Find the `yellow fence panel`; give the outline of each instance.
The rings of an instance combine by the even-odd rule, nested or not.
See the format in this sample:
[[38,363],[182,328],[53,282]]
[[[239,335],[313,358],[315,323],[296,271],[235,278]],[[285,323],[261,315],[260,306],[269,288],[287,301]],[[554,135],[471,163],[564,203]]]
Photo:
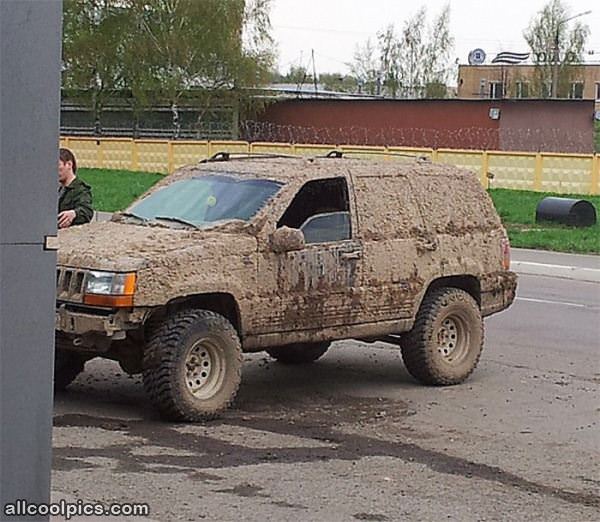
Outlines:
[[347,157],[351,158],[376,159],[387,159],[385,147],[369,146],[363,146],[343,145],[336,148],[346,154],[347,152]]
[[126,170],[131,169],[132,159],[132,144],[133,140],[128,138],[109,138],[100,140],[98,145],[99,149],[97,153],[101,161],[102,168],[122,170]]
[[171,162],[169,166],[169,173],[183,166],[194,164],[196,164],[203,159],[207,158],[209,154],[209,145],[208,141],[170,141],[171,153]]
[[254,142],[250,144],[250,152],[260,154],[272,154],[293,155],[294,153],[292,145],[288,143],[266,142]]
[[586,194],[591,193],[592,185],[592,174],[593,155],[577,155],[557,154],[543,153],[543,172],[541,186],[541,190],[551,192],[579,194]]
[[137,160],[138,170],[148,172],[157,172],[167,174],[169,165],[168,157],[169,155],[169,142],[162,140],[136,140]]
[[[412,161],[413,157],[426,157],[435,162],[454,165],[468,169],[478,175],[484,187],[545,191],[569,194],[600,194],[600,159],[598,155],[584,154],[538,153],[419,148],[405,147],[388,147],[316,144],[300,144],[234,141],[173,141],[154,139],[133,140],[126,138],[60,137],[60,146],[73,149],[79,166],[153,172],[170,173],[182,166],[193,164],[218,152],[287,154],[306,156],[323,156],[335,149],[352,153],[350,157],[359,157],[400,161]],[[488,172],[494,177],[488,180]]]
[[437,154],[436,161],[440,163],[458,166],[470,170],[479,176],[481,175],[483,152],[474,150],[438,149]]
[[523,190],[534,190],[535,186],[536,158],[536,153],[520,153],[498,152],[488,152],[488,172],[494,177],[489,182],[489,187],[494,188],[503,188]]
[[99,141],[94,138],[81,138],[69,138],[67,143],[65,145],[73,151],[76,157],[78,166],[86,168],[102,168],[102,162],[99,156]]
[[209,157],[219,152],[242,153],[248,153],[250,149],[250,143],[243,141],[210,141],[209,144]]
[[293,146],[294,154],[305,156],[321,156],[325,155],[330,151],[338,149],[335,145],[331,145],[323,144],[325,145],[303,144],[294,144]]

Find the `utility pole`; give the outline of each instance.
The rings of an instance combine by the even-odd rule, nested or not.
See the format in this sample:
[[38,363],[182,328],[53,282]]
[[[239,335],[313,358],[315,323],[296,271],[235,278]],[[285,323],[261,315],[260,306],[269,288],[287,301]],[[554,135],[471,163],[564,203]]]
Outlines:
[[44,520],[48,517],[28,516],[13,516],[15,500],[23,499],[29,504],[49,503],[50,487],[55,288],[56,253],[53,249],[57,225],[57,171],[59,128],[62,0],[0,0],[0,520]]
[[565,19],[558,20],[556,26],[554,38],[554,47],[552,59],[552,90],[551,97],[554,98],[559,98],[558,97],[560,58],[560,32],[561,26],[570,21],[585,15],[591,14],[591,10],[586,11]]

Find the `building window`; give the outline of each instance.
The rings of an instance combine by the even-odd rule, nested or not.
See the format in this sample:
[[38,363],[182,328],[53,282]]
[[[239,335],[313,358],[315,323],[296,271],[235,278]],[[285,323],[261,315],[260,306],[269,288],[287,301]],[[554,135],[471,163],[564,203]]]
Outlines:
[[583,89],[584,85],[583,82],[574,82],[570,84],[569,98],[576,99],[582,99],[583,97]]
[[595,99],[598,101],[600,101],[600,82],[598,83],[596,83],[596,92]]
[[498,99],[503,98],[504,91],[502,82],[490,82],[490,88],[489,90],[490,98],[494,99]]
[[515,91],[516,98],[528,98],[529,96],[529,82],[519,81],[517,81],[515,85],[516,88]]

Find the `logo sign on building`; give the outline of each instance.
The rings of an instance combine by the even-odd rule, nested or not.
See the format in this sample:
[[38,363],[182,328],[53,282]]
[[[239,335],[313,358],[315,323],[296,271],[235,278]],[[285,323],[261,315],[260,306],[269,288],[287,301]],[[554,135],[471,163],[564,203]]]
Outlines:
[[569,63],[575,63],[579,62],[577,54],[571,51],[565,53],[553,52],[546,52],[542,51],[540,52],[534,52],[534,58],[536,63],[547,64],[558,64],[562,62]]
[[483,49],[478,48],[471,51],[468,56],[468,61],[469,65],[480,65],[484,63],[486,58],[486,54]]
[[528,59],[531,53],[500,52],[496,55],[492,61],[492,63],[497,64],[507,64],[511,65],[518,64]]

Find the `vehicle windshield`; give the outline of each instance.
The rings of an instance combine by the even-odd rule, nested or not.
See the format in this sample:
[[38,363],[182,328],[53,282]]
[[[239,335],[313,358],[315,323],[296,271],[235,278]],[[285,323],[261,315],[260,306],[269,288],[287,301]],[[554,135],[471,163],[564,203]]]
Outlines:
[[179,181],[168,185],[142,200],[130,208],[126,214],[146,220],[162,220],[166,222],[181,223],[203,228],[217,222],[236,220],[249,221],[266,203],[274,195],[278,192],[282,184],[274,181],[262,179],[245,179],[224,175],[208,175]]

